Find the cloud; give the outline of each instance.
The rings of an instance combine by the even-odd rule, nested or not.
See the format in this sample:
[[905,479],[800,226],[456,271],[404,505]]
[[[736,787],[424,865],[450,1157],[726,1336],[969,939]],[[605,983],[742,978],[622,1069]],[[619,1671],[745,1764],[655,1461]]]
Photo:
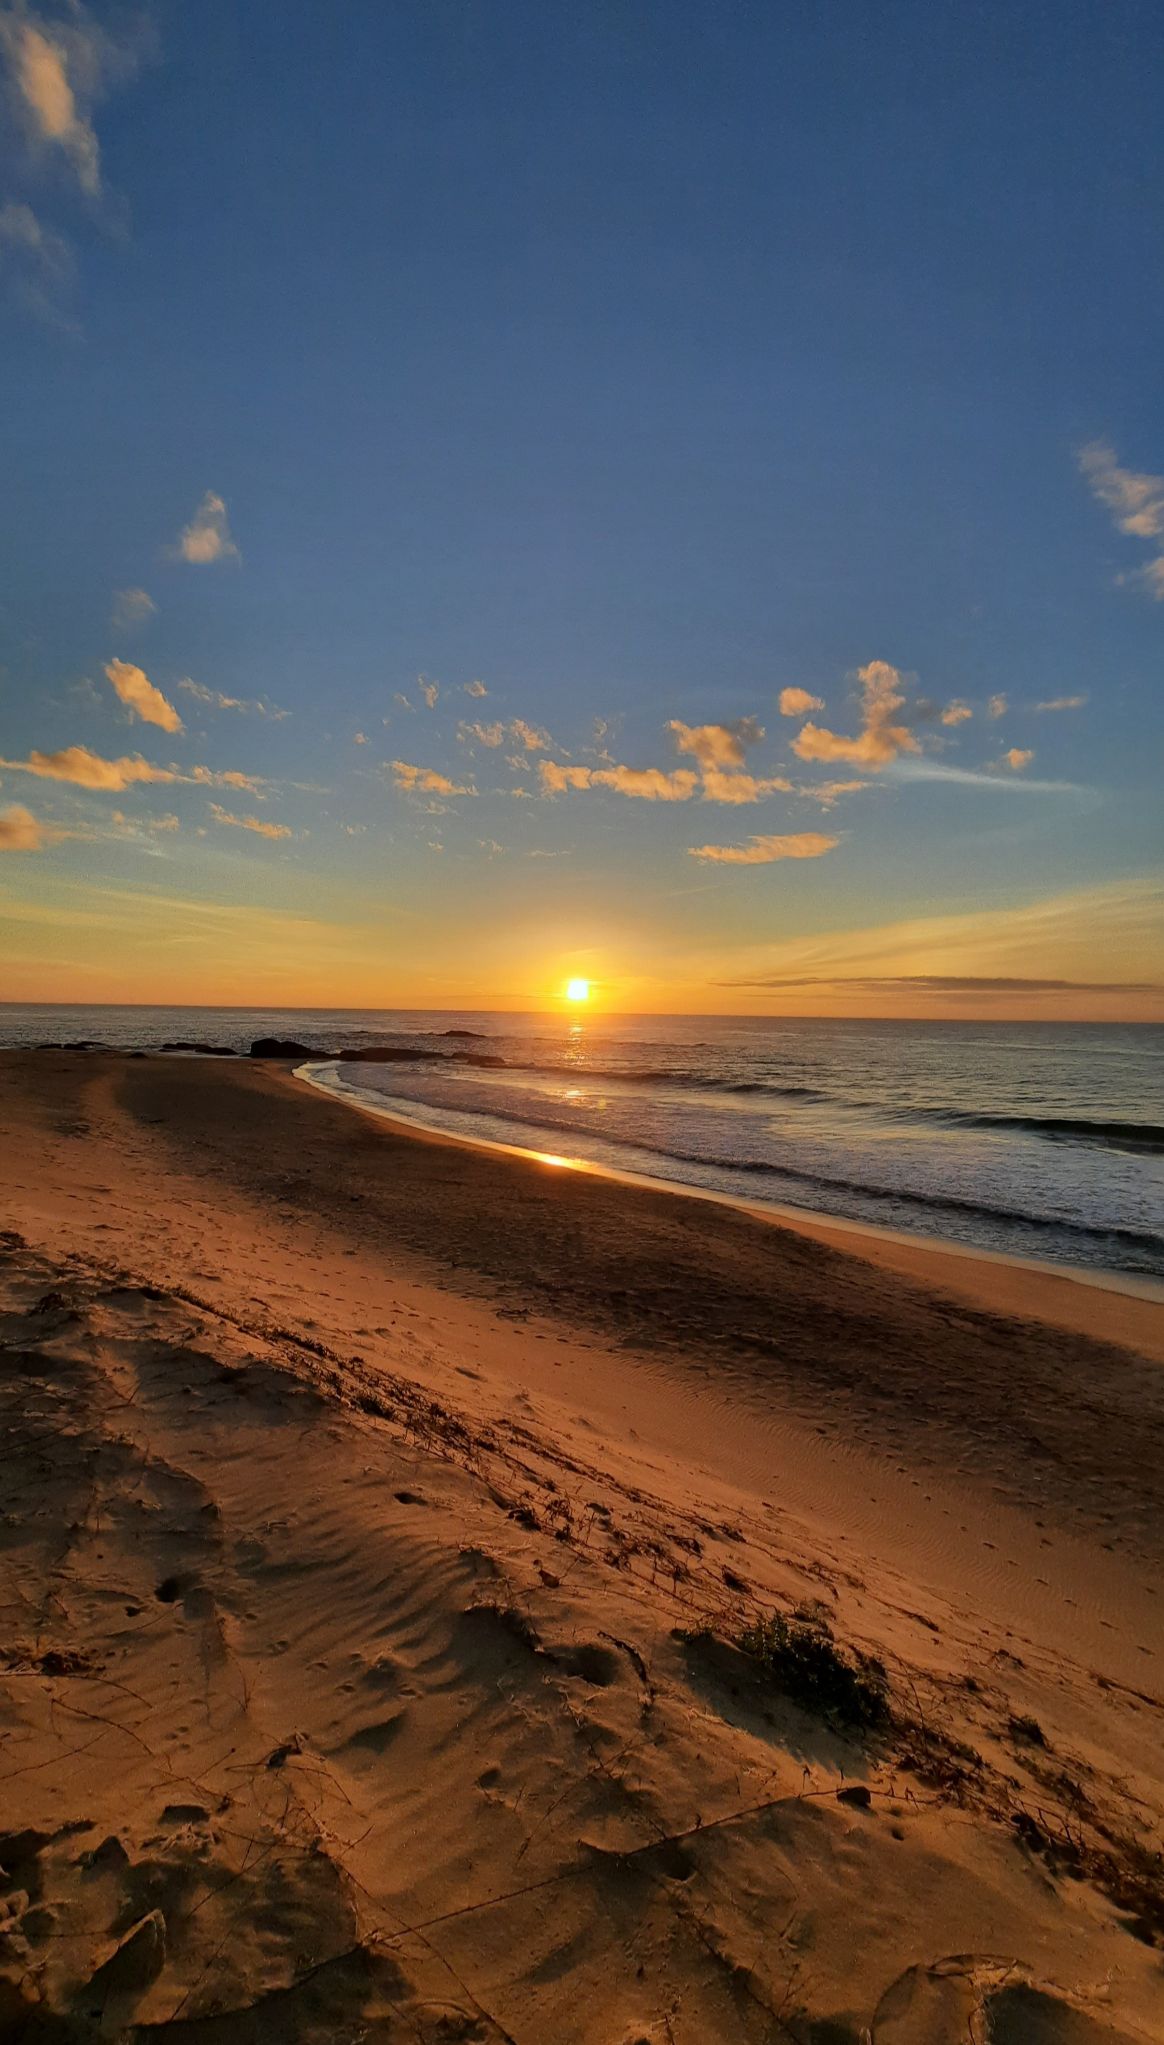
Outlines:
[[369,743],[368,736],[362,732],[358,732],[354,735],[353,742],[356,746],[363,746]]
[[1003,791],[1025,794],[1086,794],[1090,792],[1084,785],[1062,780],[1024,778],[1020,780],[999,771],[1005,762],[1005,757],[982,770],[957,767],[932,759],[898,761],[889,769],[888,778],[896,782],[916,783],[937,782],[986,790],[996,793]]
[[565,765],[549,760],[539,762],[538,770],[545,794],[554,795],[570,789],[588,789],[592,784],[595,770],[582,766]]
[[1035,756],[1033,749],[1024,749],[1012,746],[1003,756],[1003,761],[1010,770],[1016,773],[1024,771],[1031,763]]
[[793,783],[783,776],[755,777],[745,772],[727,772],[717,768],[706,768],[702,778],[702,800],[730,804],[745,804],[759,801],[776,792],[793,792]]
[[542,730],[532,726],[522,719],[518,718],[511,721],[509,729],[513,739],[523,747],[526,752],[545,751],[551,743],[549,735]]
[[216,803],[210,803],[210,812],[218,823],[246,830],[272,840],[288,839],[294,835],[290,827],[252,816],[238,816],[222,808]]
[[180,819],[172,813],[154,816],[132,817],[118,809],[112,813],[111,823],[135,836],[143,830],[166,833],[174,832],[180,829]]
[[762,741],[765,733],[755,718],[748,716],[730,723],[709,724],[693,727],[679,720],[671,720],[665,728],[673,735],[678,752],[693,756],[703,769],[744,765],[745,749]]
[[1125,469],[1118,464],[1114,450],[1108,442],[1100,439],[1089,443],[1078,452],[1078,463],[1096,498],[1111,514],[1120,532],[1140,538],[1152,538],[1164,535],[1164,477]]
[[825,707],[824,700],[799,687],[786,687],[780,691],[778,702],[780,714],[786,717],[799,717]]
[[0,813],[0,851],[37,851],[43,848],[49,836],[44,826],[27,808],[20,805],[10,805]]
[[178,682],[177,687],[205,705],[219,709],[257,715],[270,718],[274,721],[282,721],[290,715],[289,711],[270,704],[264,699],[240,699],[210,688],[187,677]]
[[[1127,470],[1119,465],[1113,448],[1105,440],[1096,440],[1080,449],[1078,463],[1096,498],[1110,513],[1119,532],[1147,541],[1164,536],[1164,476]],[[1117,578],[1121,583],[1143,586],[1156,601],[1164,601],[1164,551],[1138,569]]]
[[21,8],[0,18],[0,45],[9,63],[12,80],[27,124],[40,143],[59,148],[71,166],[84,192],[96,198],[101,186],[99,147],[92,123],[79,105],[74,72],[88,68],[88,88],[94,87],[93,62],[101,46],[78,12],[73,31],[39,20]]
[[177,710],[149,680],[141,668],[125,661],[115,658],[106,664],[104,672],[120,701],[139,719],[171,733],[181,732],[184,728]]
[[471,740],[491,749],[499,748],[503,744],[505,737],[505,726],[499,721],[487,725],[480,722],[461,722],[458,726],[458,738],[463,741]]
[[817,784],[801,784],[795,792],[801,796],[816,801],[824,807],[830,808],[840,796],[865,789],[871,784],[861,779],[827,781]]
[[76,745],[51,753],[32,750],[26,761],[0,759],[0,767],[95,790],[119,791],[138,782],[174,782],[182,778],[176,770],[155,767],[139,756],[107,760],[83,746]]
[[822,856],[835,849],[839,842],[837,837],[819,833],[808,832],[788,835],[752,835],[745,845],[709,845],[688,848],[690,856],[705,862],[732,865],[760,865],[788,859],[808,859]]
[[143,588],[131,587],[115,592],[111,615],[111,622],[116,630],[131,630],[156,613],[158,606]]
[[1089,699],[1085,693],[1068,696],[1064,696],[1039,702],[1035,707],[1037,712],[1063,712],[1083,707]]
[[598,769],[543,761],[538,764],[544,793],[554,795],[569,789],[582,790],[597,787],[609,788],[627,797],[658,801],[686,801],[694,794],[699,784],[699,778],[692,770],[680,769],[670,773],[654,768],[636,769],[620,764]]
[[858,738],[848,739],[810,722],[806,723],[793,741],[793,749],[801,759],[826,761],[847,760],[876,770],[896,758],[902,752],[919,752],[919,744],[907,727],[890,721],[905,700],[900,672],[887,662],[876,660],[859,669],[857,676],[863,692],[862,730]]
[[475,679],[464,685],[464,693],[470,697],[479,699],[488,696],[488,691],[485,685],[479,679]]
[[1003,693],[995,693],[988,699],[987,708],[987,714],[990,719],[997,720],[1006,714],[1008,707],[1008,696]]
[[940,714],[940,721],[943,726],[955,727],[971,719],[973,715],[972,709],[963,702],[955,701],[946,707]]
[[394,759],[391,763],[391,770],[398,788],[406,792],[417,792],[438,795],[473,795],[477,792],[470,787],[458,784],[438,771]]
[[176,557],[195,565],[207,565],[221,560],[241,558],[230,532],[227,510],[224,498],[207,490],[190,523],[183,530],[173,551]]
[[52,327],[76,331],[64,308],[73,278],[74,267],[71,249],[64,239],[46,228],[28,205],[13,201],[0,207],[0,274],[9,275],[13,294],[26,310]]
[[108,760],[79,744],[48,753],[32,749],[27,761],[0,759],[0,768],[98,791],[118,792],[138,783],[185,784],[236,788],[260,796],[265,783],[260,778],[232,770],[214,770],[198,765],[185,774],[179,768],[154,766],[139,755]]
[[418,687],[427,707],[431,710],[435,708],[440,692],[439,682],[426,680],[422,675],[418,680]]
[[914,991],[948,993],[1008,994],[1015,992],[1091,992],[1145,994],[1164,992],[1164,981],[1105,981],[970,975],[904,974],[900,975],[778,976],[752,981],[725,982],[721,985],[800,988],[819,986],[839,987],[865,991]]

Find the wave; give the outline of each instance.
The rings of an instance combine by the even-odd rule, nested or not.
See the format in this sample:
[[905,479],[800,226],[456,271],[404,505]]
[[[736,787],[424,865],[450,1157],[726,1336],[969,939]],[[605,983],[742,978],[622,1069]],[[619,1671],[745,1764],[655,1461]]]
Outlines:
[[[1150,1256],[1154,1269],[1164,1257],[1164,1237],[1150,1231],[1104,1223],[1089,1225],[1065,1217],[942,1193],[927,1193],[773,1163],[765,1159],[730,1157],[683,1150],[636,1137],[624,1139],[608,1132],[602,1140],[613,1148],[649,1155],[672,1165],[694,1167],[711,1174],[736,1174],[773,1183],[778,1196],[794,1202],[797,1185],[872,1203],[930,1213],[951,1213],[1037,1233],[1042,1240],[1063,1235],[1096,1244],[1117,1244]],[[460,1109],[452,1111],[464,1124],[488,1118],[510,1129],[532,1132],[547,1141],[563,1134],[579,1137],[576,1125],[568,1120],[555,1121],[551,1115],[524,1115],[507,1107],[502,1114]],[[398,1104],[409,1116],[424,1112],[426,1103],[402,1097]],[[391,1110],[393,1096],[380,1096]]]
[[946,1120],[970,1127],[1005,1129],[1038,1135],[1051,1140],[1098,1144],[1112,1147],[1131,1148],[1153,1154],[1164,1152],[1164,1127],[1156,1124],[1082,1118],[1027,1115],[998,1115],[987,1113],[960,1113],[955,1111],[944,1114]]

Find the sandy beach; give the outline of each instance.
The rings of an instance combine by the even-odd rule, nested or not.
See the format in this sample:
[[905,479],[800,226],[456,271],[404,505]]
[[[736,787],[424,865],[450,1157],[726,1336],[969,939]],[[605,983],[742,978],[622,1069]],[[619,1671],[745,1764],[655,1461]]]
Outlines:
[[[693,2045],[709,2039],[843,2045],[1121,2045],[1159,2037],[1164,1936],[1164,1306],[986,1259],[761,1216],[421,1136],[320,1096],[284,1066],[235,1061],[14,1052],[0,1059],[2,1514],[0,2040],[176,2037],[193,2041],[508,2040],[513,2045]],[[829,1668],[885,1668],[886,1702],[866,1715],[796,1689],[795,1671],[755,1653],[755,1627],[776,1615],[828,1648]]]

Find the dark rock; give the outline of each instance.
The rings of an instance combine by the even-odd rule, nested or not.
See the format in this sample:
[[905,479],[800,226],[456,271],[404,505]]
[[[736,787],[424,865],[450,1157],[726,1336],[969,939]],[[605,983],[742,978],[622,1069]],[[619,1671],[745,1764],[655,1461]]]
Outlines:
[[190,1053],[206,1056],[233,1056],[237,1055],[231,1047],[181,1040],[164,1042],[160,1047],[162,1053]]
[[252,1042],[249,1053],[252,1058],[261,1059],[315,1059],[329,1057],[333,1054],[303,1044],[292,1039],[262,1038]]
[[486,1040],[486,1033],[480,1032],[465,1028],[450,1028],[440,1034],[447,1038],[471,1039]]

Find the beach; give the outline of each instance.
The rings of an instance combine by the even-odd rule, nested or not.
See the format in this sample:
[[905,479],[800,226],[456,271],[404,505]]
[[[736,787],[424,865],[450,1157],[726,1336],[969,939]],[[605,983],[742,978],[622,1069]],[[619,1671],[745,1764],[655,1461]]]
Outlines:
[[[704,2040],[1115,2045],[1159,2034],[1164,1798],[1164,1308],[1152,1299],[1001,1261],[761,1213],[452,1142],[322,1096],[279,1062],[29,1051],[0,1056],[4,1594],[0,2037],[416,2038],[680,2045]],[[886,1695],[867,1716],[805,1693],[745,1644],[775,1614],[831,1644],[830,1667],[884,1667]]]

